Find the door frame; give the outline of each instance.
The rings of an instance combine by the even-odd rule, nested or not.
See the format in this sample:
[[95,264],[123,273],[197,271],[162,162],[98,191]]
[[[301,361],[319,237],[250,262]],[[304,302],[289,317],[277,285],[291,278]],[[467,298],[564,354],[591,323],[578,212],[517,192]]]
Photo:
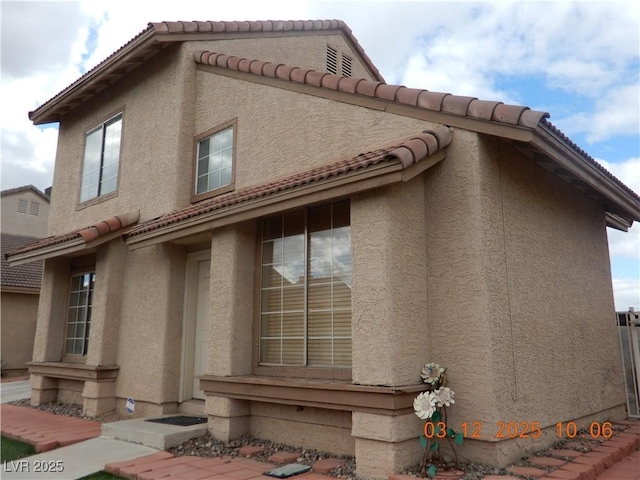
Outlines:
[[211,260],[211,249],[188,253],[186,259],[185,285],[182,330],[181,365],[180,385],[179,394],[179,403],[193,399],[192,395],[194,375],[195,333],[197,310],[198,274],[198,264],[202,261]]

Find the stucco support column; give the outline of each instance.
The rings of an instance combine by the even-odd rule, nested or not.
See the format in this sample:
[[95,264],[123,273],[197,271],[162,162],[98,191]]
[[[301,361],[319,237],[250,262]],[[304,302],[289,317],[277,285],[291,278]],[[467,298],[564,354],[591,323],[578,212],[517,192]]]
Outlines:
[[124,283],[124,273],[127,255],[127,246],[117,239],[100,248],[97,256],[96,267],[96,286],[94,292],[91,316],[91,326],[88,351],[86,361],[86,365],[115,365],[117,361],[118,339]]
[[[224,376],[246,375],[251,373],[252,361],[254,274],[256,231],[254,221],[215,230],[212,240],[211,249],[210,309],[211,313],[208,374]],[[209,416],[209,430],[216,439],[226,440],[236,438],[249,431],[250,427],[249,402],[208,395],[206,400],[205,411]]]
[[[63,340],[65,329],[66,311],[68,299],[69,277],[69,264],[67,258],[54,258],[45,260],[38,311],[34,342],[33,355],[33,362],[60,362],[63,346]],[[32,374],[30,379],[32,388],[31,397],[31,404],[37,406],[43,403],[56,400],[58,389],[58,379]]]
[[115,385],[115,380],[99,381],[88,380],[84,382],[83,394],[83,413],[91,417],[112,411],[116,408]]
[[[353,384],[393,386],[419,384],[420,367],[428,360],[427,337],[427,310],[424,193],[422,177],[418,177],[407,183],[366,193],[352,199],[351,216],[353,276],[352,305],[353,364],[352,371]],[[418,441],[420,422],[413,414],[394,416],[353,412],[352,417],[352,435],[355,439],[356,469],[361,478],[381,478],[419,460],[420,454]]]
[[34,343],[33,362],[60,362],[63,348],[63,339],[65,331],[66,311],[68,305],[69,287],[69,261],[65,258],[54,258],[45,260],[44,266]]
[[353,358],[352,376],[354,384],[399,386],[419,383],[420,368],[428,358],[427,345],[427,312],[425,232],[424,198],[422,177],[417,177],[407,183],[370,192],[353,198],[351,204],[351,221],[353,280],[352,296],[353,314],[352,318]]
[[47,377],[37,374],[30,374],[31,393],[30,404],[35,407],[39,406],[44,403],[45,403],[57,400],[58,386],[58,379],[56,378]]
[[135,416],[153,415],[175,412],[177,408],[180,382],[181,344],[184,299],[186,254],[184,246],[168,243],[128,252],[122,292],[122,311],[127,313],[120,317],[117,363],[120,367],[116,388],[118,411],[124,414],[125,398],[132,397],[136,402]]

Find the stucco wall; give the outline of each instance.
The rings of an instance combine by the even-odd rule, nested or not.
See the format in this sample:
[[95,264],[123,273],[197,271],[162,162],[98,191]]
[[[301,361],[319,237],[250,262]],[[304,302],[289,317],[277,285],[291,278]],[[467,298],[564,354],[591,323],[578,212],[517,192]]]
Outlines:
[[204,42],[190,42],[189,47],[198,50],[205,50],[209,49],[214,52],[246,58],[278,63],[326,72],[326,45],[330,46],[338,51],[338,69],[340,65],[340,54],[344,53],[352,59],[352,77],[373,79],[351,48],[349,44],[341,34],[334,34],[320,35],[314,34],[312,35],[263,37],[258,40],[238,38]]
[[172,245],[160,245],[130,252],[123,283],[126,287],[122,295],[122,312],[120,322],[117,362],[120,366],[115,395],[120,398],[131,398],[157,404],[168,402],[177,403],[180,377],[185,268],[186,256],[183,247]]
[[[35,237],[45,237],[47,233],[49,209],[49,202],[45,200],[40,196],[31,191],[25,191],[17,193],[4,195],[0,199],[2,224],[1,227],[3,233]],[[20,199],[26,202],[26,211],[22,213],[18,211]]]
[[[52,199],[50,216],[51,234],[58,234],[89,225],[114,215],[140,209],[142,220],[177,207],[177,184],[180,180],[177,152],[182,126],[180,114],[183,108],[182,88],[185,84],[184,73],[177,48],[170,47],[154,57],[128,77],[86,102],[63,118],[60,127],[54,177],[54,188],[56,193]],[[123,131],[117,193],[115,197],[78,210],[85,132],[123,110]]]
[[[540,422],[540,427],[552,427],[556,422],[576,419],[591,420],[621,413],[619,407],[624,401],[615,322],[603,208],[502,142],[457,129],[446,160],[425,174],[425,190],[426,212],[427,236],[428,345],[429,359],[447,366],[450,385],[456,392],[456,403],[449,416],[456,429],[463,422],[481,422],[483,440],[496,441],[497,422]],[[465,449],[474,456],[481,452],[494,461],[514,460],[520,453],[512,441],[487,455],[486,448],[471,441]],[[532,441],[518,441],[518,448],[532,448]],[[542,442],[551,443],[555,436],[547,434]]]
[[[622,405],[625,399],[616,326],[604,212],[602,207],[572,187],[496,140],[483,139],[479,146],[491,161],[483,162],[484,213],[495,217],[492,229],[485,227],[482,232],[486,253],[483,257],[483,267],[489,290],[502,291],[502,300],[488,294],[492,334],[493,369],[507,387],[497,391],[499,415],[530,421],[539,421],[545,426],[570,418],[577,418]],[[498,252],[490,246],[502,244],[503,252]]]
[[250,407],[251,419],[251,434],[258,438],[268,439],[285,444],[294,445],[304,448],[318,449],[337,454],[354,454],[354,440],[351,436],[351,412],[325,410],[316,408],[269,404],[260,402],[252,402]]
[[420,132],[428,127],[429,123],[422,121],[291,91],[200,71],[197,76],[197,108],[194,134],[200,134],[237,117],[236,189],[240,189],[340,159],[345,156],[350,157],[403,136]]
[[[323,71],[327,41],[340,48],[349,49],[347,43],[340,34],[315,37],[304,35],[299,37],[212,40],[172,45],[108,89],[83,103],[64,117],[60,123],[54,180],[56,194],[51,205],[51,234],[60,234],[95,223],[113,215],[139,209],[141,222],[189,204],[193,190],[191,177],[194,161],[194,135],[233,118],[248,115],[252,121],[245,125],[245,136],[257,115],[268,115],[261,120],[263,126],[269,123],[276,98],[260,99],[264,91],[252,93],[253,102],[244,102],[246,93],[258,86],[246,82],[229,98],[229,90],[221,90],[215,81],[198,87],[200,95],[196,96],[196,64],[193,59],[193,51],[209,50],[264,60],[297,65],[309,54],[308,67]],[[85,133],[124,110],[117,194],[78,206]],[[195,109],[219,108],[225,103],[224,112],[205,119],[205,124],[194,128]],[[353,55],[354,76],[370,77]],[[296,96],[295,101],[304,103],[306,97]],[[306,118],[305,114],[298,112],[297,119]],[[285,123],[290,126],[297,124],[291,119]],[[270,142],[273,146],[273,132],[269,132]],[[260,149],[255,143],[251,154]],[[244,105],[243,112],[239,112],[239,105]],[[285,110],[278,115],[289,115]]]
[[1,354],[3,371],[18,370],[26,370],[26,363],[32,360],[39,294],[29,294],[1,292],[2,317]]

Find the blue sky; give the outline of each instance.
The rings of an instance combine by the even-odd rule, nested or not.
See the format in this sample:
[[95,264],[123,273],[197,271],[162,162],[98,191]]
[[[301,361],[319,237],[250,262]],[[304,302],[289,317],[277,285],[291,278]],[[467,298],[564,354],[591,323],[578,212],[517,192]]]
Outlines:
[[[29,123],[27,112],[36,108],[134,37],[151,21],[176,20],[234,20],[336,18],[344,20],[388,82],[523,105],[550,112],[554,124],[637,193],[640,189],[640,2],[624,1],[509,2],[505,1],[462,2],[388,2],[382,1],[264,2],[128,1],[2,1],[0,8],[2,27],[2,189],[33,183],[42,190],[51,184],[57,134],[55,125],[38,128]],[[616,309],[640,308],[640,229],[637,224],[627,233],[608,230]],[[30,29],[23,28],[23,18],[30,18]]]

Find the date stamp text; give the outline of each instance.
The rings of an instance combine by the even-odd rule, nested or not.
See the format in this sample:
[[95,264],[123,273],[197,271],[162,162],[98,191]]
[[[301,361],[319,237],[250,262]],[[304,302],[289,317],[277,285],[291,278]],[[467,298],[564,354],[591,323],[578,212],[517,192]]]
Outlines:
[[[540,438],[543,434],[543,428],[539,422],[498,421],[488,429],[482,422],[476,421],[472,422],[464,422],[459,426],[464,438],[479,439],[494,438],[492,439]],[[560,422],[555,424],[555,433],[558,438],[575,438],[579,433],[583,433],[594,439],[600,438],[609,439],[614,434],[611,422],[593,422],[580,428],[574,421]],[[440,439],[447,436],[448,426],[445,422],[433,422],[427,421],[424,426],[423,431],[424,436],[430,439],[435,438]]]

